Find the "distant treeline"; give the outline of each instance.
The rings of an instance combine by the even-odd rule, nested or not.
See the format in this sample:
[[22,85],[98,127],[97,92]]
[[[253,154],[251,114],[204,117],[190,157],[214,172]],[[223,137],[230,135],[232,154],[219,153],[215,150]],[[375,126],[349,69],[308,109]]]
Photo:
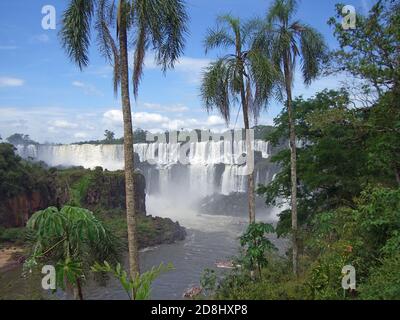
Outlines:
[[[77,145],[88,144],[96,145],[105,144],[123,144],[123,137],[115,138],[114,132],[106,130],[104,135],[106,139],[98,140],[91,140],[72,143]],[[254,127],[254,138],[257,140],[265,140],[268,135],[273,131],[274,127],[270,126],[259,125]],[[138,129],[133,132],[134,138],[134,143],[145,143],[149,142],[146,138],[150,132],[142,129]],[[177,130],[178,134],[183,132],[190,133],[196,131],[198,137],[200,142],[201,134],[202,130],[198,129],[187,131],[183,131]],[[166,131],[164,132],[166,139],[168,143],[169,141],[170,132]],[[157,138],[154,139],[157,140]]]
[[[115,138],[115,133],[109,130],[105,130],[104,139],[82,141],[71,143],[77,145],[90,144],[95,145],[106,144],[123,144],[123,137]],[[32,145],[39,145],[40,143],[31,139],[29,135],[24,134],[20,133],[15,133],[4,140],[13,145],[25,145],[23,146]],[[274,127],[270,126],[259,125],[254,127],[254,138],[257,140],[265,140],[268,135],[273,131]],[[149,133],[149,131],[141,129],[136,129],[133,134],[134,134],[134,143],[148,143],[146,137]],[[185,132],[189,134],[191,132],[196,131],[200,141],[202,130],[198,129],[189,131],[178,131],[178,133]],[[165,134],[167,143],[169,141],[169,132],[166,131]],[[59,143],[51,143],[56,145]]]

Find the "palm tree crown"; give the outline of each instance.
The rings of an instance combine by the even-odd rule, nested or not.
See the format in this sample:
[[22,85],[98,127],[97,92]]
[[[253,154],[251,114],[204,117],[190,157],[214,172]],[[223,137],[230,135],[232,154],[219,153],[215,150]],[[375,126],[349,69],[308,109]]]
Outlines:
[[118,41],[114,39],[113,34],[118,36],[121,14],[125,15],[127,22],[127,31],[130,42],[128,46],[132,47],[134,53],[133,74],[132,78],[135,98],[138,94],[138,88],[143,70],[146,49],[154,50],[156,63],[162,67],[163,71],[173,67],[178,58],[182,54],[185,42],[186,24],[188,18],[182,0],[72,0],[63,15],[63,26],[60,33],[62,44],[70,58],[82,69],[89,64],[89,49],[91,42],[91,30],[93,26],[97,36],[97,44],[102,55],[114,65],[114,88],[117,92],[120,79],[119,54],[119,48]]
[[[206,54],[209,50],[217,48],[233,49],[231,53],[227,54],[211,64],[206,70],[204,74],[201,89],[201,95],[208,112],[217,109],[228,124],[230,120],[232,104],[238,102],[239,97],[243,98],[247,110],[243,110],[244,112],[248,111],[256,121],[259,116],[261,110],[268,105],[269,98],[276,82],[277,73],[267,56],[260,50],[252,47],[252,43],[254,27],[259,22],[255,20],[242,24],[240,20],[229,15],[224,15],[217,18],[217,28],[208,30],[204,43]],[[245,96],[240,96],[244,93]]]
[[265,26],[261,38],[258,39],[271,54],[275,64],[280,70],[284,70],[285,61],[287,58],[290,79],[285,79],[289,81],[291,86],[293,86],[293,76],[296,69],[297,61],[300,57],[302,75],[306,84],[309,84],[317,77],[320,70],[321,63],[324,59],[327,47],[321,34],[316,30],[310,26],[299,21],[293,19],[297,9],[297,0],[276,0],[270,8],[267,17]]

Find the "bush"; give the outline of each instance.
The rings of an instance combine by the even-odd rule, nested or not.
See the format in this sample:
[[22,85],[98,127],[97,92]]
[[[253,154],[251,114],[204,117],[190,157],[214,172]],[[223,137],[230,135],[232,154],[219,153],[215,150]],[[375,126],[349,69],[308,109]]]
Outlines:
[[10,242],[19,244],[25,241],[26,235],[26,229],[24,228],[0,228],[0,242]]
[[215,296],[216,299],[238,300],[299,300],[310,299],[310,295],[305,285],[303,278],[295,279],[292,274],[290,262],[273,254],[268,259],[269,263],[266,267],[262,269],[262,278],[254,280],[250,276],[248,272],[239,269],[234,271],[222,280]]
[[390,257],[383,260],[382,265],[374,269],[366,283],[361,285],[359,289],[360,293],[360,299],[375,300],[381,299],[386,300],[400,300],[400,279],[399,275],[400,269],[400,254],[398,253],[394,256]]

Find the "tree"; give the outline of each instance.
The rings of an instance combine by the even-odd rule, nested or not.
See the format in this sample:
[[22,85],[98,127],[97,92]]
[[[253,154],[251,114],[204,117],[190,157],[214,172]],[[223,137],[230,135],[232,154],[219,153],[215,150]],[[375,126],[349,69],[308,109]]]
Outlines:
[[305,84],[310,84],[317,76],[320,70],[320,66],[325,54],[326,47],[322,35],[310,26],[293,19],[296,12],[297,4],[297,0],[275,0],[269,9],[266,19],[266,24],[262,28],[258,40],[258,45],[272,54],[272,58],[277,68],[281,71],[284,82],[284,93],[289,120],[289,135],[291,155],[291,196],[292,230],[293,270],[294,274],[298,275],[298,239],[297,204],[297,167],[296,138],[295,125],[292,104],[292,90],[294,83],[294,74],[296,70],[297,59],[301,57],[301,69]]
[[[123,288],[126,292],[130,300],[149,300],[151,293],[151,286],[154,281],[163,273],[169,271],[173,269],[173,264],[164,265],[162,262],[158,267],[153,267],[148,271],[141,274],[136,274],[136,279],[130,279],[127,273],[123,269],[119,263],[113,268],[106,260],[104,263],[100,265],[97,261],[91,269],[93,272],[108,273],[113,275],[120,283]],[[136,292],[135,296],[131,296],[132,292]]]
[[[130,276],[133,280],[139,272],[135,206],[134,201],[134,161],[132,120],[129,84],[129,69],[128,46],[134,46],[133,75],[132,79],[134,96],[137,97],[140,80],[143,72],[143,67],[146,50],[151,46],[155,53],[156,63],[161,66],[164,73],[168,68],[172,68],[183,51],[187,17],[182,0],[121,0],[117,2],[113,0],[71,0],[63,16],[63,26],[61,32],[61,41],[68,55],[81,69],[87,66],[89,61],[88,51],[90,44],[91,24],[95,15],[95,26],[100,53],[113,65],[114,75],[114,94],[120,87],[121,95],[124,129],[124,151],[126,198],[126,205],[128,232]],[[116,38],[112,36],[111,30],[115,31]]]
[[380,97],[386,91],[391,89],[398,94],[400,90],[400,54],[399,50],[400,34],[399,30],[400,20],[400,4],[394,0],[378,0],[373,6],[367,16],[357,15],[357,24],[355,29],[349,30],[344,30],[341,23],[343,5],[339,3],[336,7],[336,17],[332,17],[328,22],[334,29],[334,34],[339,44],[339,49],[333,51],[330,55],[328,72],[341,72],[346,71],[356,78],[367,82],[366,90],[371,91],[371,87],[375,89]]
[[[246,132],[246,146],[249,162],[251,162],[252,152],[250,137],[247,130],[250,130],[250,116],[257,120],[261,110],[267,106],[271,94],[276,83],[277,73],[266,55],[258,49],[252,48],[252,34],[256,21],[252,21],[242,24],[240,20],[229,15],[222,15],[217,20],[217,28],[208,30],[204,43],[206,54],[210,49],[219,48],[233,48],[232,52],[210,64],[203,76],[201,88],[201,95],[207,111],[209,112],[215,109],[220,113],[227,123],[230,121],[231,110],[235,102],[240,100]],[[254,172],[248,174],[249,218],[250,223],[255,222],[255,215]]]
[[24,146],[32,144],[38,144],[38,143],[30,139],[30,136],[25,134],[15,133],[7,138],[6,141],[16,146],[17,145],[24,145]]
[[113,141],[115,138],[115,133],[111,131],[107,130],[105,130],[104,137],[105,135],[105,140],[109,142]]
[[[349,93],[343,90],[337,91],[331,91],[325,90],[306,100],[299,98],[293,100],[294,120],[296,127],[296,137],[301,141],[305,142],[297,149],[297,176],[299,183],[297,190],[298,221],[299,229],[306,230],[313,217],[320,212],[333,210],[341,206],[355,206],[354,199],[359,196],[364,184],[373,181],[379,183],[386,180],[391,175],[385,175],[383,170],[375,172],[368,168],[366,147],[368,139],[367,131],[361,127],[366,115],[360,110],[355,110],[349,97]],[[258,189],[259,193],[264,194],[269,205],[280,205],[279,201],[290,198],[291,190],[290,171],[291,167],[290,150],[284,149],[273,156],[271,161],[277,163],[281,169],[272,182],[266,186]],[[288,113],[286,109],[274,120],[275,126],[274,132],[270,133],[267,138],[273,145],[277,145],[288,136]],[[291,231],[291,210],[286,210],[281,213],[277,228],[278,235],[288,235]]]
[[93,213],[85,209],[74,207],[66,206],[59,210],[54,207],[50,207],[44,210],[36,212],[28,221],[27,227],[32,236],[33,245],[32,246],[33,250],[32,254],[25,263],[25,268],[30,269],[40,262],[47,263],[54,263],[56,270],[56,285],[60,288],[65,289],[67,283],[76,289],[76,295],[83,300],[82,285],[91,266],[97,261],[103,261],[108,258],[115,262],[118,257],[118,251],[115,240],[110,232],[105,229],[101,222],[94,217]]
[[330,63],[327,69],[328,73],[347,72],[359,81],[361,86],[354,95],[362,95],[368,103],[359,100],[354,102],[358,108],[363,107],[365,113],[368,117],[368,122],[363,123],[364,130],[368,128],[370,139],[368,146],[369,163],[381,172],[391,171],[400,187],[400,143],[397,137],[400,130],[400,52],[400,4],[393,0],[378,0],[366,16],[357,15],[357,29],[344,31],[339,20],[343,5],[336,5],[337,16],[330,19],[329,24],[334,27],[334,34],[338,41],[340,48],[331,52]]
[[266,234],[270,234],[275,232],[274,228],[271,224],[261,223],[253,223],[248,226],[246,231],[240,238],[240,243],[245,252],[243,259],[246,267],[253,271],[255,267],[257,269],[260,280],[262,277],[262,267],[264,267],[269,263],[266,257],[266,253],[270,251],[277,250],[270,240],[266,236]]

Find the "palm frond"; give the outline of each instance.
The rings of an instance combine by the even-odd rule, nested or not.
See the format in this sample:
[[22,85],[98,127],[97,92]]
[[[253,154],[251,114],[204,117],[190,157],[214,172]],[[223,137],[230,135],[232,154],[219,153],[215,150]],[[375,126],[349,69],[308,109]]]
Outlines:
[[267,21],[270,23],[283,23],[287,27],[290,20],[295,13],[297,9],[297,1],[295,0],[275,0],[271,6],[270,6],[267,17]]
[[201,97],[207,111],[208,112],[212,111],[215,109],[218,111],[226,122],[229,123],[230,119],[230,106],[229,71],[224,60],[220,59],[215,62],[211,63],[207,68],[203,75],[201,87],[200,89],[201,93]]
[[113,65],[113,76],[114,94],[117,94],[120,81],[120,69],[119,50],[117,46],[117,42],[113,38],[109,28],[115,26],[115,1],[110,2],[107,0],[100,0],[98,4],[97,13],[97,18],[95,26],[97,33],[97,40],[100,53]]
[[255,18],[245,22],[241,27],[242,41],[242,46],[252,45],[257,39],[257,38],[260,34],[261,30],[265,29],[266,25],[264,21],[258,18]]
[[249,62],[247,68],[249,71],[250,81],[253,87],[254,95],[252,103],[249,107],[255,121],[257,121],[261,111],[267,107],[269,102],[272,97],[276,97],[282,83],[282,75],[279,68],[277,68],[267,55],[265,55],[262,51],[252,50],[247,57]]
[[80,69],[87,66],[89,58],[88,57],[88,51],[90,43],[90,29],[91,19],[93,15],[94,8],[94,4],[93,0],[72,0],[63,14],[62,23],[62,27],[60,34],[62,45],[71,59],[78,65]]
[[203,42],[206,54],[207,54],[209,50],[214,49],[219,47],[223,47],[227,48],[231,46],[235,46],[235,41],[229,33],[228,31],[220,27],[221,28],[215,29],[209,29],[207,30],[207,34]]
[[145,54],[149,44],[152,44],[155,57],[156,63],[162,67],[163,73],[169,68],[173,68],[179,57],[182,55],[185,43],[185,36],[187,32],[187,23],[188,17],[182,0],[143,0],[139,1],[133,1],[132,8],[132,13],[133,26],[137,31],[134,38],[135,52],[135,56],[133,77],[134,93],[136,98],[138,94],[138,88],[143,69]]
[[308,85],[317,77],[320,70],[320,66],[322,61],[325,57],[326,53],[326,46],[322,36],[319,32],[312,28],[308,26],[304,26],[304,28],[300,35],[301,54],[302,60],[302,71],[304,79],[304,82]]
[[157,29],[160,30],[161,38],[158,42],[156,37],[155,40],[156,61],[162,68],[164,72],[169,68],[173,68],[175,64],[183,52],[185,44],[185,37],[188,31],[187,26],[188,16],[184,5],[184,1],[180,0],[162,0],[159,8],[161,27]]

